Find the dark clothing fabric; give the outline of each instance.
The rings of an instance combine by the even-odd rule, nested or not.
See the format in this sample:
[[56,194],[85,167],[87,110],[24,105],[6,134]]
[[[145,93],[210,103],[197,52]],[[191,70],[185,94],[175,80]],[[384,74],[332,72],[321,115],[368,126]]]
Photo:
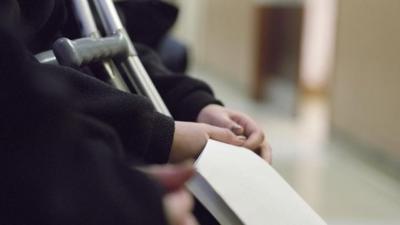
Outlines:
[[[116,90],[106,84],[80,72],[67,68],[51,66],[40,66],[37,72],[47,74],[68,80],[77,92],[73,100],[79,105],[79,110],[112,127],[120,137],[124,148],[130,157],[139,159],[149,163],[163,163],[167,162],[173,135],[173,121],[155,112],[148,100],[140,96],[123,93]],[[189,77],[172,73],[163,66],[158,56],[145,46],[138,45],[137,49],[140,57],[167,105],[176,120],[194,121],[202,108],[208,104],[219,103],[214,97],[210,88],[204,83]],[[35,1],[31,0],[6,0],[0,8],[3,12],[12,12],[2,20],[9,30],[16,37],[21,37],[22,41],[31,45],[39,46],[36,40],[42,40],[43,32],[51,36],[56,35],[60,26],[67,16],[64,1],[58,0]],[[29,11],[29,9],[37,10],[36,14]]]
[[[97,90],[104,86],[91,78],[67,69],[44,66],[34,62],[16,38],[0,28],[0,104],[2,108],[0,116],[0,224],[24,225],[29,224],[52,225],[57,224],[62,225],[77,224],[88,225],[111,224],[166,224],[161,199],[163,192],[159,186],[141,173],[129,168],[124,159],[124,148],[119,139],[116,131],[106,123],[90,116],[92,107],[75,101],[77,97],[86,98],[88,102],[95,102],[96,87],[84,93],[85,86],[98,86]],[[108,88],[114,97],[120,95],[122,99],[127,97]],[[81,77],[78,87],[76,81],[78,76]]]
[[186,73],[190,65],[190,49],[182,42],[170,35],[167,35],[161,42],[158,47],[156,51],[160,56],[164,65],[170,70],[177,73],[184,74]]
[[[118,91],[101,81],[81,72],[63,67],[38,64],[29,51],[35,51],[49,45],[58,34],[67,17],[64,0],[5,0],[0,2],[0,104],[2,108],[0,115],[0,200],[0,224],[165,224],[161,201],[162,191],[160,187],[140,172],[130,169],[133,160],[148,163],[166,163],[172,143],[174,128],[174,121],[156,112],[149,101],[143,97]],[[160,62],[157,56],[145,47],[138,46],[138,51],[143,62],[175,118],[179,120],[194,120],[199,112],[205,105],[218,102],[213,96],[209,87],[203,82],[169,72]]]
[[[140,44],[135,45],[140,58],[173,116],[175,120],[190,121],[194,121],[202,108],[209,104],[223,104],[215,98],[211,89],[208,85],[201,81],[193,78],[172,72],[165,67],[157,54],[150,48],[145,45],[147,39],[150,40],[152,32],[161,34],[160,30],[166,31],[172,26],[175,21],[177,12],[172,7],[158,0],[135,0],[125,4],[118,3],[120,7],[125,6],[129,9],[124,9],[125,13],[129,15],[126,22],[131,24],[132,33],[143,33],[139,39]],[[25,15],[24,20],[34,19],[30,26],[35,28],[36,32],[32,32],[30,28],[30,33],[36,33],[35,37],[29,40],[31,51],[34,51],[38,49],[47,50],[56,38],[64,35],[68,37],[77,37],[77,26],[74,22],[70,7],[71,2],[65,4],[63,0],[47,0],[36,4],[40,4],[41,14],[35,19]],[[20,8],[27,7],[34,0],[19,0],[25,3]],[[41,17],[45,17],[51,20],[44,23]],[[146,11],[146,16],[138,12],[142,10]],[[144,29],[142,31],[141,27],[149,27],[148,30]],[[44,35],[48,38],[41,39]],[[155,16],[159,13],[159,17]]]
[[23,32],[27,43],[30,49],[34,53],[50,49],[52,45],[57,38],[61,36],[61,29],[67,21],[68,17],[68,13],[66,8],[65,1],[61,0],[43,0],[39,1],[27,0],[17,0],[21,13],[21,22],[24,27]]
[[168,3],[158,0],[132,0],[130,1],[123,1],[116,4],[117,8],[122,19],[129,34],[132,34],[132,39],[136,42],[146,45],[154,49],[158,48],[162,40],[177,20],[178,13],[178,9],[174,6]]
[[[118,133],[125,147],[132,157],[138,157],[149,163],[165,163],[168,159],[169,149],[171,145],[173,132],[172,121],[168,121],[165,117],[155,113],[147,100],[140,96],[121,93],[101,82],[81,73],[65,68],[47,66],[42,69],[60,76],[73,80],[73,84],[83,95],[73,99],[83,104],[82,111],[112,126]],[[138,44],[136,48],[143,63],[175,119],[185,121],[194,121],[202,108],[211,103],[219,104],[208,85],[198,80],[169,71],[162,63],[157,54],[144,45]],[[68,15],[67,4],[62,0],[47,0],[43,1],[23,0],[7,0],[13,2],[6,11],[12,11],[19,7],[22,12],[14,14],[20,15],[20,20],[25,40],[29,45],[31,51],[50,45],[51,39],[59,36],[61,31],[68,32],[64,28],[72,25],[64,22],[72,20],[70,11]],[[148,2],[157,8],[159,1],[149,0],[141,1],[132,1],[131,4],[144,5],[149,8]],[[151,145],[138,145],[148,147],[139,151],[135,147],[139,142],[148,140]],[[144,121],[151,121],[145,126],[140,124]],[[37,13],[31,12],[27,9],[31,9]],[[152,14],[159,11],[155,10]]]
[[[123,24],[124,24],[127,31],[133,41],[149,47],[160,55],[163,63],[172,71],[179,73],[183,73],[187,70],[189,53],[186,46],[172,37],[167,35],[169,31],[175,23],[178,15],[178,9],[174,6],[161,0],[131,0],[129,1],[124,1],[116,2],[116,7]],[[62,33],[69,38],[74,39],[80,38],[79,24],[73,16],[67,16],[64,25],[62,25]],[[67,15],[73,15],[73,1],[66,1]],[[39,44],[41,51],[48,50],[51,46],[45,46]],[[99,24],[101,24],[100,19],[94,14],[95,18]],[[54,42],[56,37],[51,37],[54,39],[50,43]],[[101,31],[101,26],[98,27]],[[62,11],[58,13],[63,13]]]
[[163,65],[159,57],[149,48],[143,45],[137,44],[136,48],[140,58],[167,106],[171,112],[175,120],[184,121],[195,121],[201,109],[210,104],[218,104],[222,105],[222,102],[216,99],[211,88],[204,82],[189,76],[182,76],[181,74],[177,74],[170,71]]
[[73,100],[79,111],[96,119],[105,123],[113,128],[121,139],[124,148],[128,157],[142,160],[147,163],[167,163],[172,142],[174,130],[174,123],[172,119],[164,116],[156,112],[150,102],[144,97],[130,94],[119,91],[104,83],[90,76],[69,68],[49,65],[39,65],[30,69],[39,74],[48,74],[64,80],[69,83],[74,90]]
[[[79,25],[74,18],[73,13],[72,1],[58,0],[45,0],[41,1],[25,0],[18,0],[23,14],[22,20],[25,21],[26,26],[25,29],[26,36],[34,40],[30,40],[32,52],[38,52],[48,50],[56,39],[63,35],[69,38],[75,39],[80,37]],[[160,43],[168,32],[176,22],[178,14],[178,9],[174,6],[168,3],[158,0],[132,0],[128,1],[116,2],[116,7],[123,23],[134,41],[150,47],[153,49],[158,49]],[[100,23],[100,18],[96,18]],[[15,0],[6,0],[9,1],[17,1]]]

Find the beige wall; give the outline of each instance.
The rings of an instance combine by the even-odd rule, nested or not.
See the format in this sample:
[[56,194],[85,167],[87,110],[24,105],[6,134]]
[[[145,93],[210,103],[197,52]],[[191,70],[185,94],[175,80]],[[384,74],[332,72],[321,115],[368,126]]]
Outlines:
[[257,51],[256,46],[257,37],[256,10],[256,5],[280,6],[284,5],[288,6],[301,4],[302,0],[176,0],[180,5],[182,14],[175,31],[176,36],[191,45],[194,58],[197,65],[204,66],[216,72],[215,74],[221,75],[229,78],[229,81],[237,83],[244,89],[249,89],[255,72]]
[[198,59],[200,63],[207,65],[245,85],[247,85],[252,75],[254,65],[254,51],[253,51],[255,20],[254,10],[252,1],[246,0],[228,0],[230,2],[218,0],[209,0],[207,7],[206,26],[204,30],[204,45],[201,54]]
[[384,150],[389,155],[396,155],[400,158],[400,0],[339,0],[338,37],[336,62],[332,92],[333,125],[340,131],[344,132],[357,139],[378,149]]
[[175,31],[176,36],[191,45],[193,54],[197,65],[205,66],[217,72],[216,74],[227,76],[233,81],[245,87],[249,84],[254,64],[253,44],[254,32],[254,0],[181,0],[179,4],[182,12],[178,25]]

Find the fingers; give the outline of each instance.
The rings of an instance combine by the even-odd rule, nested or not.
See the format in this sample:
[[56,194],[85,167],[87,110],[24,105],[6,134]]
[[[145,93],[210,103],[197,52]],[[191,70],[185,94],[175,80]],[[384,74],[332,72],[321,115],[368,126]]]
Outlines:
[[230,118],[229,113],[230,111],[224,107],[223,107],[219,105],[215,105],[211,104],[203,108],[199,114],[198,119],[197,117],[197,122],[202,123],[204,123],[219,127],[228,129],[232,131],[234,133],[239,136],[244,134],[244,128],[239,124],[235,121]]
[[247,116],[238,112],[230,111],[230,117],[244,128],[244,133],[247,139],[243,146],[255,152],[261,156],[266,161],[271,164],[272,162],[272,150],[266,139],[265,134],[259,126],[254,120]]
[[163,201],[165,213],[168,221],[168,224],[173,225],[198,225],[197,221],[193,216],[191,212],[194,205],[194,201],[191,195],[184,189],[184,183],[190,179],[194,173],[193,164],[192,162],[187,162],[179,165],[154,166],[143,168],[137,168],[140,170],[151,176],[165,186],[169,192],[168,194],[164,196]]
[[235,121],[230,118],[228,114],[224,115],[226,116],[221,116],[218,121],[214,121],[214,122],[217,127],[225,128],[231,131],[235,134],[239,136],[242,135],[244,135],[244,130],[243,126],[242,126]]
[[225,116],[220,118],[219,125],[217,122],[217,126],[223,128],[229,129],[230,130],[236,135],[241,136],[239,135],[244,135],[245,130],[244,130],[243,126],[239,125],[236,121],[232,120],[228,115]]
[[225,128],[231,131],[235,134],[239,136],[242,135],[244,135],[244,130],[243,126],[239,125],[236,121],[232,120],[228,115],[220,115],[212,121],[211,125],[216,126],[221,128]]
[[188,162],[183,164],[179,165],[154,166],[142,169],[142,171],[146,173],[155,179],[163,185],[169,192],[174,191],[183,187],[186,182],[194,175],[194,170],[192,162]]
[[266,142],[265,142],[261,145],[260,150],[260,156],[270,164],[272,164],[272,149],[270,145]]
[[215,125],[219,127],[228,129],[234,133],[236,135],[241,136],[239,135],[244,135],[244,128],[236,122],[233,120],[228,116],[226,116],[219,118],[219,121],[214,123],[216,124]]
[[261,145],[264,141],[265,139],[265,135],[263,131],[254,120],[247,116],[243,114],[231,111],[230,113],[230,117],[240,125],[244,128],[244,134],[247,138],[247,140],[244,145],[244,147],[254,150],[259,149]]
[[207,133],[208,133],[210,138],[214,140],[220,141],[225,143],[234,145],[241,146],[245,143],[245,137],[235,135],[231,130],[223,128],[208,125],[204,125],[206,126]]
[[227,128],[231,130],[234,134],[239,136],[244,134],[244,130],[245,132],[244,128],[235,122],[231,120],[232,122],[230,126],[228,127]]
[[258,129],[253,130],[255,131],[250,131],[250,136],[249,136],[244,144],[244,147],[248,148],[252,150],[256,150],[257,149],[261,146],[265,139],[265,136],[263,131]]
[[178,163],[188,159],[194,159],[199,156],[207,143],[208,138],[209,140],[209,135],[206,128],[203,124],[184,122],[180,122],[176,121],[175,124],[176,124],[175,129],[172,146],[169,158],[170,163]]
[[186,219],[182,225],[199,225],[199,224],[193,215],[190,215],[186,217]]
[[265,139],[265,135],[263,131],[258,126],[255,122],[250,119],[243,118],[240,122],[242,123],[242,125],[245,129],[244,133],[247,138],[246,143],[245,141],[244,147],[246,147],[252,150],[258,149],[264,141]]
[[164,204],[165,210],[169,224],[174,225],[184,225],[188,224],[191,225],[195,225],[196,221],[193,217],[191,212],[194,206],[194,202],[192,196],[188,192],[183,189],[169,194],[164,197]]

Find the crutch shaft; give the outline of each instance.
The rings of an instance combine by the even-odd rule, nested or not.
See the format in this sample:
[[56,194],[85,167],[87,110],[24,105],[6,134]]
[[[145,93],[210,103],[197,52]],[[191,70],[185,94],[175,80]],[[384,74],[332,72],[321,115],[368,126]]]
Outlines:
[[[72,0],[73,2],[74,13],[77,19],[77,21],[80,25],[81,31],[83,37],[94,38],[100,38],[101,36],[96,24],[90,5],[88,0]],[[127,92],[131,92],[126,82],[116,67],[116,66],[111,58],[110,59],[104,60],[102,64],[104,70],[107,75],[107,79],[104,80],[119,90]]]
[[125,60],[121,60],[119,67],[123,69],[126,73],[130,74],[135,82],[136,88],[138,89],[137,92],[149,98],[155,107],[157,111],[163,114],[172,117],[169,111],[158,92],[144,67],[139,58],[135,49],[132,41],[126,31],[123,25],[115,7],[113,0],[94,0],[94,3],[103,25],[107,35],[113,35],[117,33],[120,33],[124,35],[128,42],[128,49],[129,55]]

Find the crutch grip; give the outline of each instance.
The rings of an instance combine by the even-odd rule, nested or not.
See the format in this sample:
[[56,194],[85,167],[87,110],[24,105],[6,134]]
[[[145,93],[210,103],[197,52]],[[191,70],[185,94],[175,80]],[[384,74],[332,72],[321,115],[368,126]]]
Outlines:
[[129,43],[126,39],[122,34],[119,33],[112,36],[103,38],[83,38],[75,40],[71,40],[66,38],[61,38],[57,40],[53,46],[53,50],[56,57],[58,61],[61,65],[72,67],[79,67],[86,64],[107,59],[118,57],[127,57],[129,54]]

